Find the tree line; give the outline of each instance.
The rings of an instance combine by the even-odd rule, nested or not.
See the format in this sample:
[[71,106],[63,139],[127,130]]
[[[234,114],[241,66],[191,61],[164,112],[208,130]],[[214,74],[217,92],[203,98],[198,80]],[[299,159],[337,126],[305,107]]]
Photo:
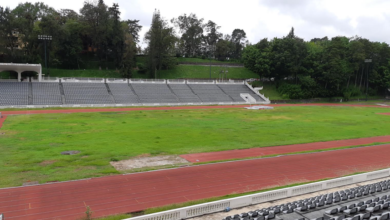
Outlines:
[[[82,8],[77,12],[70,9],[63,9],[57,10],[41,2],[33,3],[21,3],[13,9],[0,7],[0,60],[4,62],[37,63],[43,63],[44,55],[43,42],[38,39],[38,35],[52,35],[52,40],[48,42],[49,60],[50,65],[58,68],[73,69],[81,69],[88,68],[86,61],[95,60],[100,64],[113,63],[110,67],[118,70],[126,77],[131,77],[133,69],[137,67],[136,54],[144,54],[154,59],[145,65],[139,64],[141,71],[148,71],[152,77],[159,70],[173,67],[176,62],[174,57],[211,57],[223,60],[227,58],[240,58],[242,50],[247,43],[246,34],[243,29],[235,29],[231,35],[224,35],[219,31],[221,27],[212,21],[205,22],[204,18],[199,18],[194,14],[184,14],[169,21],[162,18],[159,12],[155,10],[151,27],[143,39],[139,35],[142,28],[138,20],[120,20],[120,14],[119,5],[115,3],[111,6],[107,6],[103,0],[93,1],[85,1]],[[148,44],[147,48],[141,50],[140,43],[143,40]],[[14,47],[18,44],[20,48]]]
[[321,38],[315,38],[307,42],[295,35],[293,27],[288,35],[282,38],[276,38],[269,40],[266,38],[253,45],[247,45],[244,50],[242,56],[242,60],[245,66],[259,75],[260,78],[275,81],[278,91],[286,98],[291,98],[336,97],[342,96],[347,99],[367,93],[370,95],[386,94],[390,86],[390,48],[387,43],[373,42],[357,36],[350,38],[340,36],[329,39],[327,37]]

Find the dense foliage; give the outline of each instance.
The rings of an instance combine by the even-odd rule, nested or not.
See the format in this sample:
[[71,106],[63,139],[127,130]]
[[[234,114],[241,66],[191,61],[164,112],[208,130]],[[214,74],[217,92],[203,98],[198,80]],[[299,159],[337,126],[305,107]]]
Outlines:
[[[349,38],[343,37],[335,37],[331,39],[325,37],[321,39],[316,38],[306,42],[294,34],[293,28],[288,35],[282,38],[275,38],[271,40],[263,39],[255,45],[249,45],[244,49],[243,56],[243,61],[246,67],[258,74],[261,79],[275,81],[279,92],[286,98],[298,99],[296,98],[330,97],[342,96],[348,99],[354,96],[358,96],[367,92],[369,95],[384,94],[390,86],[390,47],[387,43],[372,42],[366,39],[358,37]],[[372,63],[366,63],[365,59],[372,59]]]
[[[173,19],[169,22],[161,17],[158,11],[154,13],[151,28],[143,38],[148,45],[143,52],[139,46],[140,38],[139,33],[142,28],[139,24],[139,20],[121,20],[119,5],[115,3],[110,7],[105,4],[103,0],[96,1],[85,1],[82,8],[78,12],[68,9],[57,10],[41,2],[33,3],[21,3],[14,9],[0,7],[0,61],[5,62],[40,63],[44,64],[44,42],[38,39],[38,35],[52,35],[52,41],[47,41],[48,61],[50,67],[68,69],[115,69],[125,77],[132,77],[132,72],[136,67],[141,72],[149,72],[150,77],[156,77],[156,70],[173,68],[177,62],[173,57],[197,57],[208,58],[215,57],[220,60],[231,58],[240,59],[242,50],[247,43],[246,34],[243,29],[235,29],[232,34],[223,36],[219,31],[220,27],[213,21],[205,22],[203,18],[199,18],[194,14],[187,15],[185,14]],[[144,53],[148,58],[145,62],[136,63],[136,54]]]
[[48,35],[52,36],[52,40],[47,42],[49,63],[51,67],[70,69],[82,69],[91,67],[85,61],[96,61],[96,68],[115,68],[127,77],[131,76],[131,72],[135,65],[135,55],[137,51],[136,45],[139,41],[138,32],[142,29],[137,20],[128,20],[124,21],[120,20],[119,4],[113,4],[110,8],[105,4],[103,0],[100,0],[95,3],[86,1],[81,9],[79,13],[69,9],[56,10],[43,3],[21,3],[14,9],[0,7],[0,49],[1,61],[8,62],[37,63],[44,63],[44,42],[38,39],[38,35]]

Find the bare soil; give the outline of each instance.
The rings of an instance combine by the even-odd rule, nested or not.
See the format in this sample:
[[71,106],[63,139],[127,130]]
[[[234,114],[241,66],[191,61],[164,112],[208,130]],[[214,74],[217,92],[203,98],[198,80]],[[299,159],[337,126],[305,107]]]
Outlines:
[[134,169],[144,168],[151,167],[156,167],[170,165],[186,165],[190,164],[188,161],[178,156],[167,155],[165,156],[143,157],[132,158],[128,160],[124,160],[115,162],[110,162],[110,163],[116,170],[121,171],[126,171]]

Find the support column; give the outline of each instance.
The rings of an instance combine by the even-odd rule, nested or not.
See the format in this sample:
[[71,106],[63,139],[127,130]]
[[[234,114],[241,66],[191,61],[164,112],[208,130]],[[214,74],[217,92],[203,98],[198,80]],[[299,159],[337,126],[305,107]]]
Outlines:
[[42,68],[41,68],[38,74],[38,81],[41,82],[42,80]]
[[22,81],[21,80],[21,72],[18,72],[18,82]]

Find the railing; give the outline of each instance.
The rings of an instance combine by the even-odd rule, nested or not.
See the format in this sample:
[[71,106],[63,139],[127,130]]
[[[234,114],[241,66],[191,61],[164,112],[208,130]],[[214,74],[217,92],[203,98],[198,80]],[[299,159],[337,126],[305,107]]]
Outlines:
[[292,187],[244,196],[212,202],[186,207],[162,212],[126,219],[123,220],[178,220],[190,218],[212,213],[224,211],[227,208],[234,209],[256,204],[268,202],[286,198],[305,194],[347,185],[388,177],[390,176],[390,169],[383,170],[377,171],[357,175],[333,179],[299,186]]
[[62,80],[60,81],[65,82],[86,82],[97,83],[104,82],[104,78],[89,78],[73,77],[65,77],[60,79]]
[[245,85],[255,93],[261,97],[265,100],[266,104],[270,104],[271,103],[269,99],[270,98],[265,97],[265,95],[260,93],[254,89],[246,82],[245,81]]
[[182,79],[169,79],[168,81],[167,79],[167,84],[186,84],[186,80]]
[[243,84],[241,85],[245,84],[245,81],[241,80],[218,80],[217,79],[216,84]]
[[5,66],[41,66],[41,64],[36,64],[20,63],[0,63],[0,65]]
[[215,80],[194,80],[188,79],[187,82],[187,84],[215,84]]
[[106,81],[108,83],[128,83],[128,79],[124,78],[107,78]]
[[155,83],[162,84],[166,83],[166,80],[164,79],[142,79],[132,78],[134,79],[129,79],[129,82],[132,83]]
[[[58,77],[42,77],[42,82],[59,82],[60,78]],[[33,81],[38,81],[38,79],[34,77],[35,78],[30,79]]]

